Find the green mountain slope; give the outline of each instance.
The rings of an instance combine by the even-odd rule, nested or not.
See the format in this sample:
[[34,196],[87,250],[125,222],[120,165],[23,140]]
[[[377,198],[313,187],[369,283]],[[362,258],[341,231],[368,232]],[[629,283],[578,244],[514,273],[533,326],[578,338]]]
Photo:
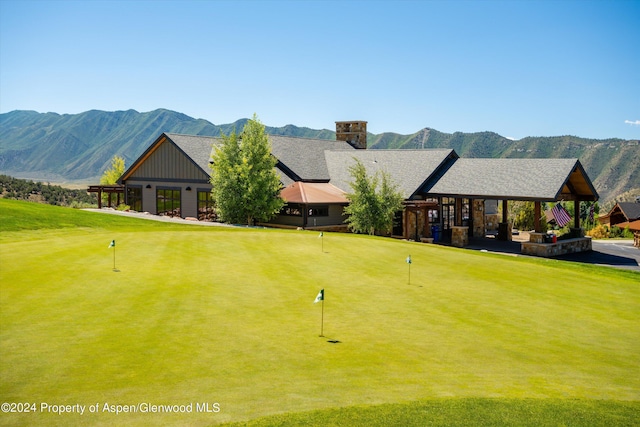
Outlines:
[[[109,112],[93,110],[78,114],[39,113],[32,111],[14,111],[0,115],[0,173],[23,178],[57,182],[96,182],[114,155],[123,156],[128,166],[163,132],[217,136],[222,132],[240,131],[248,119],[242,119],[230,124],[216,125],[202,119],[196,119],[174,111],[159,109],[143,113],[133,110]],[[449,134],[426,128],[410,135],[403,135],[395,133],[368,134],[368,147],[372,149],[402,149],[453,148],[461,157],[534,157],[538,158],[565,157],[579,158],[603,199],[607,200],[632,188],[640,188],[640,146],[638,141],[627,141],[618,139],[596,140],[568,136],[552,137],[528,137],[514,142],[493,132],[461,133]],[[318,130],[289,125],[282,127],[266,127],[269,134],[326,139],[335,139],[335,132],[326,129]]]

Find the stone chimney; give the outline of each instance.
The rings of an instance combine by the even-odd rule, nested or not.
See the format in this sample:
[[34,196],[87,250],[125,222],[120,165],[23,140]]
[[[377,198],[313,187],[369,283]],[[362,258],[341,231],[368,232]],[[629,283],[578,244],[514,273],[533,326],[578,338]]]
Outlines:
[[357,149],[367,149],[367,131],[366,129],[367,121],[336,121],[336,140],[341,141],[345,141]]

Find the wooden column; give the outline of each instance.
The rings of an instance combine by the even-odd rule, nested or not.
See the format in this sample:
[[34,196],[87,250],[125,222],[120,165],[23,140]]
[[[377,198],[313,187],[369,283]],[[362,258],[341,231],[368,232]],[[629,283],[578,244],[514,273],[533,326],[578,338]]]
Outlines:
[[574,217],[575,215],[574,222],[574,228],[579,229],[580,227],[580,201],[575,199],[574,204]]
[[534,204],[534,230],[537,234],[538,233],[542,232],[541,219],[541,202],[539,201],[535,201]]
[[503,200],[502,203],[502,222],[505,223],[508,221],[508,202],[507,200]]

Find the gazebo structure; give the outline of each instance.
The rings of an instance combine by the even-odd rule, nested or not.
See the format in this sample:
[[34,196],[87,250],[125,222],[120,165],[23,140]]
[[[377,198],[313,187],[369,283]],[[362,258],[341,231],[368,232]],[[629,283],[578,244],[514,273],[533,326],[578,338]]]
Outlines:
[[591,249],[591,240],[583,237],[579,215],[575,215],[572,234],[578,240],[571,242],[566,241],[546,246],[541,221],[543,217],[541,209],[542,202],[574,201],[576,212],[580,212],[580,202],[598,200],[598,194],[578,159],[458,159],[449,166],[444,174],[431,182],[426,183],[423,189],[425,196],[439,198],[442,231],[451,233],[451,241],[454,246],[467,246],[469,236],[480,237],[484,236],[484,200],[502,200],[502,221],[499,226],[497,239],[511,240],[511,226],[508,222],[508,201],[533,201],[535,208],[534,219],[535,229],[528,243],[523,243],[522,252],[542,256],[548,256]]

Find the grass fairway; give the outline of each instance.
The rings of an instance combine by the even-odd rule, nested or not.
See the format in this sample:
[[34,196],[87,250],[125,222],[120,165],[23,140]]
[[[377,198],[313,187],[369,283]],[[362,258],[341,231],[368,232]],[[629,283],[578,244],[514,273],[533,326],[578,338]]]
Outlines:
[[[366,236],[324,233],[324,253],[317,233],[311,232],[176,225],[0,200],[0,402],[36,403],[37,413],[0,413],[1,425],[209,425],[263,418],[254,425],[299,424],[360,425],[408,425],[403,417],[411,413],[424,425],[440,416],[469,425],[485,414],[498,414],[490,425],[579,425],[635,425],[640,406],[640,273],[546,260],[510,257]],[[156,405],[179,405],[187,413],[113,413],[110,409],[160,410]],[[42,412],[42,404],[85,406],[85,414]],[[320,338],[321,305],[312,303],[320,288],[325,288],[324,336]],[[106,246],[115,238],[117,271],[113,272],[113,251]],[[410,285],[405,257],[412,255]]]

